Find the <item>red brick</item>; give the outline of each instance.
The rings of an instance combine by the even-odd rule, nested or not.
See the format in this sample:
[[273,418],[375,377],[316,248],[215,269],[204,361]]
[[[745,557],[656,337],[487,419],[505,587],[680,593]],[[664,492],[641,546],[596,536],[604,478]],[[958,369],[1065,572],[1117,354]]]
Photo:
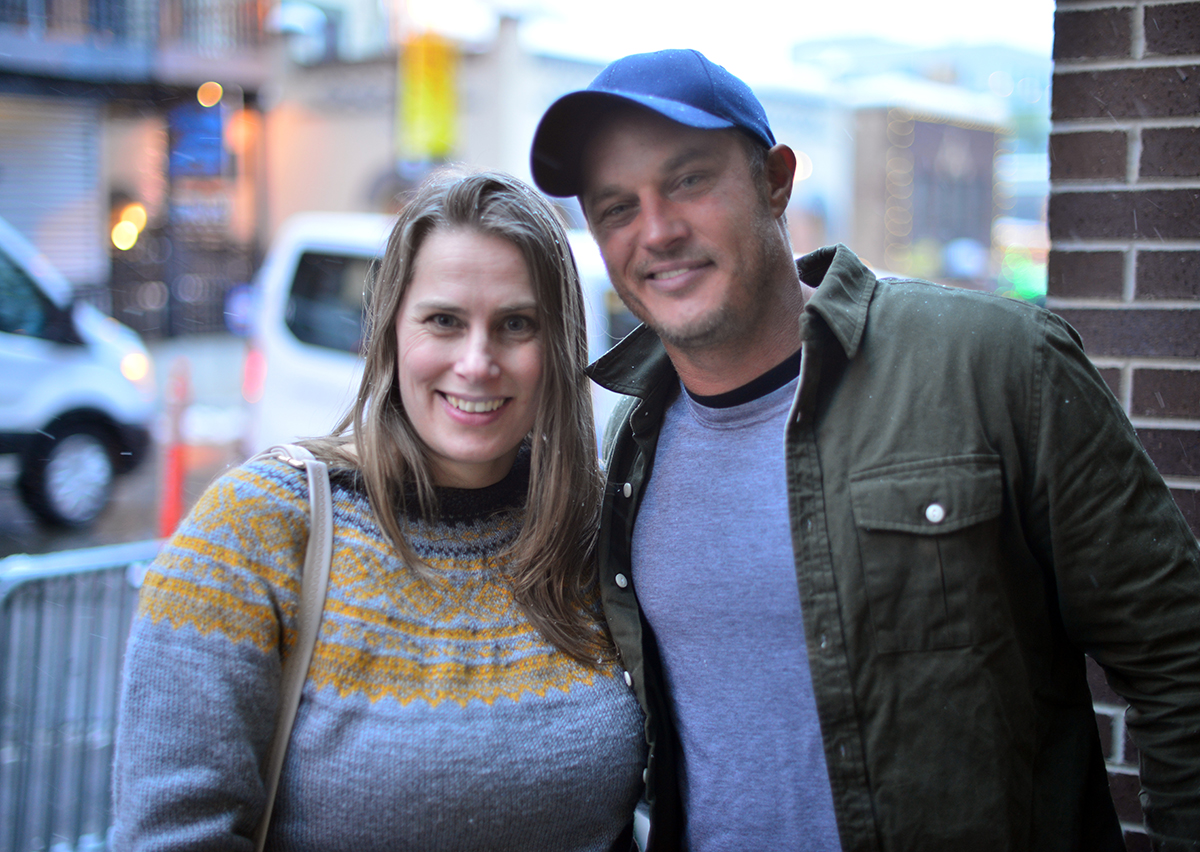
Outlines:
[[1096,10],[1057,12],[1054,17],[1054,33],[1053,60],[1058,61],[1081,58],[1126,57],[1130,55],[1132,43],[1132,22],[1133,8],[1108,8]]
[[1176,429],[1146,429],[1137,429],[1138,436],[1162,476],[1200,476],[1200,431]]
[[1143,815],[1139,798],[1140,790],[1140,780],[1138,775],[1119,774],[1109,772],[1110,788],[1119,818],[1123,821],[1139,824],[1143,823]]
[[1174,300],[1189,300],[1200,299],[1200,251],[1149,251],[1143,250],[1138,253],[1136,265],[1136,297],[1141,300],[1169,299]]
[[1131,401],[1131,411],[1135,416],[1156,417],[1200,418],[1200,370],[1139,369],[1134,371]]
[[1192,531],[1196,536],[1200,538],[1200,491],[1188,489],[1172,489],[1171,493]]
[[1085,657],[1087,678],[1089,688],[1095,703],[1100,703],[1125,707],[1126,703],[1109,685],[1103,670],[1091,657]]
[[1139,166],[1139,177],[1144,178],[1200,177],[1200,128],[1151,128],[1142,131],[1142,150]]
[[1121,371],[1113,368],[1099,369],[1102,378],[1115,396],[1120,398],[1120,391]]
[[1096,721],[1101,743],[1103,757],[1106,762],[1113,762],[1114,750],[1113,717],[1106,713],[1096,712]]
[[1147,55],[1187,55],[1200,53],[1200,2],[1146,6],[1144,14],[1145,45]]
[[1059,133],[1051,136],[1049,145],[1050,175],[1052,181],[1113,179],[1124,181],[1126,177],[1127,137],[1123,131],[1104,132]]
[[1069,239],[1194,239],[1200,232],[1200,189],[1109,192],[1068,192],[1052,193],[1049,200],[1049,225],[1052,240]]
[[1105,118],[1119,118],[1190,117],[1200,113],[1200,65],[1173,66],[1070,73],[1060,72],[1054,74],[1052,89],[1052,119],[1057,120]]
[[1126,852],[1154,852],[1154,847],[1148,835],[1140,830],[1130,829],[1124,832],[1124,837]]
[[1081,334],[1089,356],[1200,358],[1200,310],[1127,310],[1073,308],[1056,311]]
[[1048,269],[1048,295],[1066,298],[1083,298],[1120,299],[1123,291],[1124,267],[1124,253],[1113,251],[1081,252],[1052,250],[1049,256]]

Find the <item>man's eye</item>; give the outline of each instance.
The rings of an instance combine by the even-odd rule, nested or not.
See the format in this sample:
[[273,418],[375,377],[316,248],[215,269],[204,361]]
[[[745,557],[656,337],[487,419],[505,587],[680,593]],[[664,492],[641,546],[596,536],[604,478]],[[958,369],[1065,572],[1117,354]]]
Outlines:
[[619,203],[611,206],[605,209],[602,215],[602,220],[609,221],[620,218],[625,215],[632,209],[630,204],[625,203]]

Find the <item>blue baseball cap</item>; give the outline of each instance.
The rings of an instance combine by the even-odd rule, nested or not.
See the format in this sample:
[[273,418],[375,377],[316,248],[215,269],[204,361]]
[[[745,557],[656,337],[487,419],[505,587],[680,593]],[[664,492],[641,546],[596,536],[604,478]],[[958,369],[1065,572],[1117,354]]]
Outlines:
[[776,143],[761,103],[745,83],[695,50],[673,49],[624,57],[607,66],[585,89],[567,94],[551,105],[539,123],[531,149],[531,172],[536,185],[550,196],[578,195],[581,191],[581,158],[584,145],[605,107],[620,102],[636,103],[679,123],[701,129],[740,128],[769,148]]

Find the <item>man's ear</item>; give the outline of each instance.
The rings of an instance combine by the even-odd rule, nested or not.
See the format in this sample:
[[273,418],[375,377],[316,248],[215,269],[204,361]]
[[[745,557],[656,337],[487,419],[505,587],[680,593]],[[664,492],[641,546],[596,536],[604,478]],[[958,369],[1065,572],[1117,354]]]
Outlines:
[[776,217],[782,216],[787,208],[792,191],[797,160],[795,153],[789,146],[781,143],[770,148],[767,153],[765,170],[768,192],[768,199],[771,210]]

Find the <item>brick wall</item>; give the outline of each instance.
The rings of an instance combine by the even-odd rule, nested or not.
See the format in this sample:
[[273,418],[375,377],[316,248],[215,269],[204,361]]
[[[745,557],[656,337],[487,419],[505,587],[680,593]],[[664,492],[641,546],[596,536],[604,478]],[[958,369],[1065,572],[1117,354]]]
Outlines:
[[[1049,221],[1052,248],[1049,263],[1048,306],[1066,318],[1083,336],[1085,347],[1120,400],[1194,531],[1200,534],[1200,3],[1159,0],[1056,0]],[[1139,828],[1135,753],[1125,736],[1121,700],[1107,688],[1097,668],[1091,679],[1114,794],[1131,849],[1150,848]]]

